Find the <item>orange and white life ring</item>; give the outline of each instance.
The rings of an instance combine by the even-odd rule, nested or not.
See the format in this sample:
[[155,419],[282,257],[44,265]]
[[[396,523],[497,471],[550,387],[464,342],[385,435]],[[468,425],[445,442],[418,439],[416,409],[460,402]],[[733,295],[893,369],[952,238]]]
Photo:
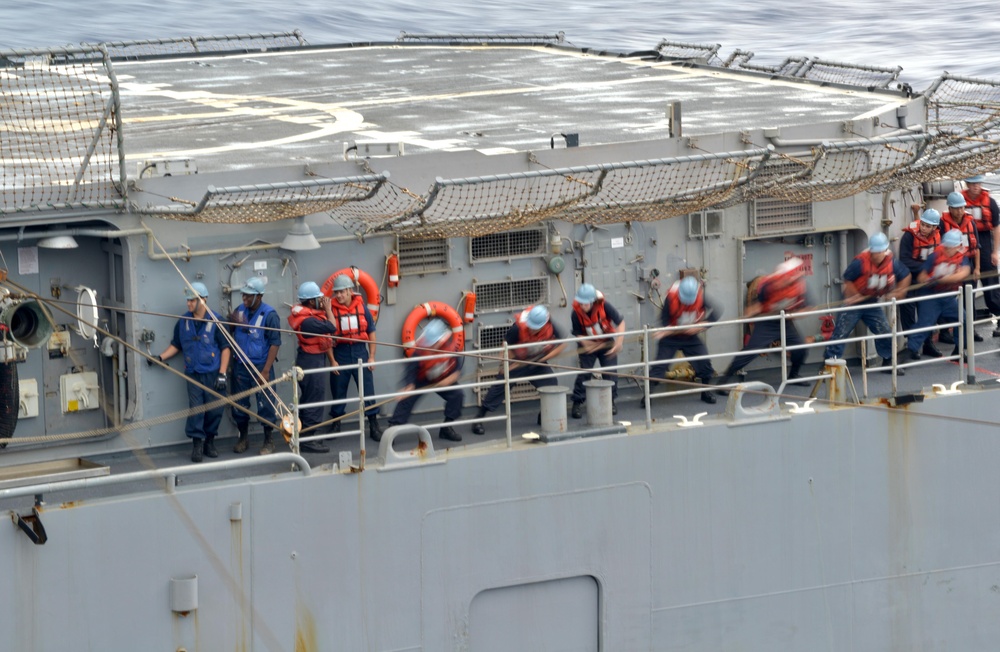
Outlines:
[[464,340],[465,336],[462,320],[456,310],[446,303],[431,301],[416,306],[408,315],[402,328],[402,343],[406,357],[412,356],[415,349],[416,332],[421,321],[426,318],[441,317],[449,326],[453,335],[456,339],[455,350],[464,350]]
[[334,280],[337,276],[346,275],[354,281],[355,285],[360,285],[364,293],[368,309],[371,314],[373,319],[377,320],[380,307],[380,296],[378,285],[372,277],[366,272],[355,266],[351,266],[340,270],[330,275],[321,287],[322,294],[328,297],[332,297]]

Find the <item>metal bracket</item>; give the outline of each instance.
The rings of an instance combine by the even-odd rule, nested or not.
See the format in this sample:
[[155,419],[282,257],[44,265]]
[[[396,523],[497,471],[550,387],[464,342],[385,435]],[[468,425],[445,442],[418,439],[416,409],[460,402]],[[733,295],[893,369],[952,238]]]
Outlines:
[[44,527],[41,521],[37,507],[32,507],[32,514],[23,517],[15,512],[11,515],[15,523],[28,537],[35,545],[42,545],[46,543],[47,539],[47,535]]

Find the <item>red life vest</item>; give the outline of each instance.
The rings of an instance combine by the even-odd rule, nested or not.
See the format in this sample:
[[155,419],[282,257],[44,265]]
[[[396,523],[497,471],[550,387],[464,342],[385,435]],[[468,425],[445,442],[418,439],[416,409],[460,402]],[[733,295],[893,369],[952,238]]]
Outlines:
[[881,264],[877,265],[871,260],[871,251],[864,251],[856,257],[861,262],[861,275],[852,282],[856,290],[862,295],[872,297],[882,296],[894,289],[896,279],[893,272],[893,258],[891,252],[887,253],[883,259]]
[[326,317],[325,311],[315,310],[303,305],[297,305],[292,307],[288,320],[289,324],[295,332],[301,350],[306,353],[314,354],[329,351],[333,345],[332,337],[304,333],[299,330],[303,322],[310,317],[325,321]]
[[361,296],[357,294],[352,294],[352,298],[349,304],[345,306],[334,300],[330,305],[335,318],[335,322],[338,327],[338,336],[352,340],[368,340],[367,328],[368,324],[365,314],[365,305]]
[[979,232],[993,230],[993,218],[990,206],[990,196],[988,190],[982,189],[980,193],[976,199],[972,199],[966,189],[962,191],[967,203],[967,209],[972,215]]
[[589,312],[583,310],[580,304],[574,300],[573,305],[573,309],[584,331],[584,335],[590,336],[611,333],[615,331],[615,325],[611,322],[606,313],[603,293],[597,292],[597,297],[593,303]]
[[974,249],[978,247],[977,227],[974,219],[969,213],[965,213],[962,218],[962,223],[960,224],[953,220],[948,210],[941,217],[940,229],[942,234],[946,233],[950,230],[959,230],[962,234],[962,244],[964,247]]
[[689,325],[701,322],[705,317],[703,287],[699,287],[696,299],[692,305],[686,305],[680,301],[679,290],[680,284],[678,280],[669,287],[666,298],[668,307],[669,326]]
[[[960,247],[956,249],[955,253],[949,257],[946,253],[945,247],[939,246],[934,252],[935,259],[933,268],[930,275],[932,279],[939,279],[954,273],[964,264],[966,257],[966,250]],[[956,290],[961,284],[959,283],[949,283],[945,284],[935,281],[933,283],[936,290],[943,292]]]
[[802,277],[779,288],[778,285],[783,281],[783,277],[789,277],[800,272],[797,269],[782,273],[774,273],[765,277],[758,286],[758,298],[763,294],[762,312],[766,314],[793,310],[805,304],[806,283],[805,278]]
[[535,346],[520,348],[512,350],[512,354],[517,358],[523,360],[541,357],[552,348],[552,344],[540,344],[554,338],[554,330],[550,320],[541,328],[536,331],[528,327],[527,322],[528,314],[534,306],[528,306],[519,315],[517,323],[520,344],[540,343]]
[[434,356],[440,353],[453,353],[457,351],[458,338],[450,337],[439,349],[430,351],[422,349],[418,363],[417,378],[422,383],[434,383],[439,381],[455,372],[458,367],[458,358],[454,357],[426,359],[430,356]]
[[933,229],[930,236],[925,237],[920,234],[919,221],[914,221],[905,230],[911,233],[913,237],[912,259],[926,261],[930,255],[940,244],[941,234],[937,228]]

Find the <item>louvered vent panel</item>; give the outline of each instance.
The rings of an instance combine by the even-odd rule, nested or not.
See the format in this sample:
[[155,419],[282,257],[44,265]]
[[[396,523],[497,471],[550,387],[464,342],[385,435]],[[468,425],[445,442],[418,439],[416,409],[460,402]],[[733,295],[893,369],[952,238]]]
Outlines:
[[548,277],[483,283],[474,284],[474,291],[477,297],[476,309],[477,313],[502,311],[507,310],[520,310],[529,305],[540,304],[547,304],[549,299]]
[[470,239],[470,259],[472,263],[498,260],[508,260],[513,258],[544,255],[546,250],[546,230],[542,228],[530,228],[503,232],[474,237]]
[[399,244],[399,254],[400,276],[416,275],[433,272],[447,272],[450,268],[450,249],[446,239],[424,240],[419,241],[400,239]]
[[794,203],[777,199],[764,198],[753,201],[753,230],[756,235],[761,235],[788,232],[798,232],[812,230],[814,226],[812,207],[812,203]]

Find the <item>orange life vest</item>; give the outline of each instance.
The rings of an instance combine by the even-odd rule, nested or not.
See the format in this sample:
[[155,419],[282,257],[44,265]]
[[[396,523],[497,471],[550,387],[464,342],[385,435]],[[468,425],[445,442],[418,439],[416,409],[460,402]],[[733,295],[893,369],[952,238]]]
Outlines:
[[668,290],[666,298],[669,309],[669,323],[664,325],[671,326],[688,325],[698,323],[704,319],[705,312],[704,307],[704,296],[703,287],[699,287],[696,299],[692,305],[685,305],[680,299],[679,293],[680,281],[671,285]]
[[606,313],[605,306],[605,302],[602,294],[598,292],[597,297],[593,303],[589,312],[583,310],[579,302],[574,300],[573,305],[573,309],[584,331],[585,335],[590,336],[611,333],[615,331],[615,325],[611,322]]
[[946,233],[950,230],[959,230],[962,234],[962,246],[974,249],[978,247],[977,228],[976,223],[971,214],[967,213],[963,215],[961,225],[951,218],[950,212],[947,211],[941,215],[941,222],[940,229],[942,233]]
[[761,280],[758,289],[758,297],[763,294],[762,312],[766,314],[793,310],[805,304],[806,282],[804,277],[778,288],[779,283],[797,273],[797,269],[782,273],[774,273]]
[[306,353],[314,354],[329,351],[333,345],[333,341],[330,337],[304,333],[299,330],[303,322],[310,317],[325,321],[326,317],[325,311],[316,310],[303,305],[297,305],[292,307],[288,320],[289,324],[295,332],[301,350]]
[[976,200],[971,198],[967,190],[962,191],[967,203],[967,209],[972,215],[977,227],[978,231],[991,231],[993,228],[992,215],[990,205],[990,196],[988,190],[982,189]]
[[906,230],[913,235],[912,259],[926,261],[930,255],[940,244],[941,234],[937,228],[933,229],[930,236],[925,237],[920,234],[919,221],[913,221]]
[[542,328],[535,331],[528,327],[527,322],[528,314],[534,306],[528,306],[519,315],[517,323],[520,344],[539,343],[534,346],[520,348],[512,350],[512,354],[517,358],[523,360],[540,357],[552,348],[552,344],[541,344],[554,338],[554,330],[550,319]]
[[438,350],[427,350],[421,349],[418,361],[417,379],[423,383],[435,383],[455,372],[458,367],[458,358],[454,356],[428,359],[426,358],[443,353],[455,353],[458,349],[458,339],[451,336]]
[[893,270],[893,258],[891,253],[887,253],[881,264],[877,265],[871,260],[871,251],[864,251],[856,257],[861,263],[861,275],[853,281],[854,287],[860,294],[871,297],[882,296],[894,289],[896,281]]
[[947,256],[945,247],[939,246],[934,252],[935,260],[931,275],[936,290],[943,292],[956,290],[960,285],[960,283],[940,283],[935,280],[955,273],[964,263],[966,256],[966,250],[959,247],[952,256]]
[[335,322],[338,327],[338,336],[352,340],[368,340],[367,328],[368,324],[365,314],[365,305],[361,296],[357,294],[352,294],[352,298],[349,304],[345,306],[336,301],[331,301],[331,309],[335,318]]

